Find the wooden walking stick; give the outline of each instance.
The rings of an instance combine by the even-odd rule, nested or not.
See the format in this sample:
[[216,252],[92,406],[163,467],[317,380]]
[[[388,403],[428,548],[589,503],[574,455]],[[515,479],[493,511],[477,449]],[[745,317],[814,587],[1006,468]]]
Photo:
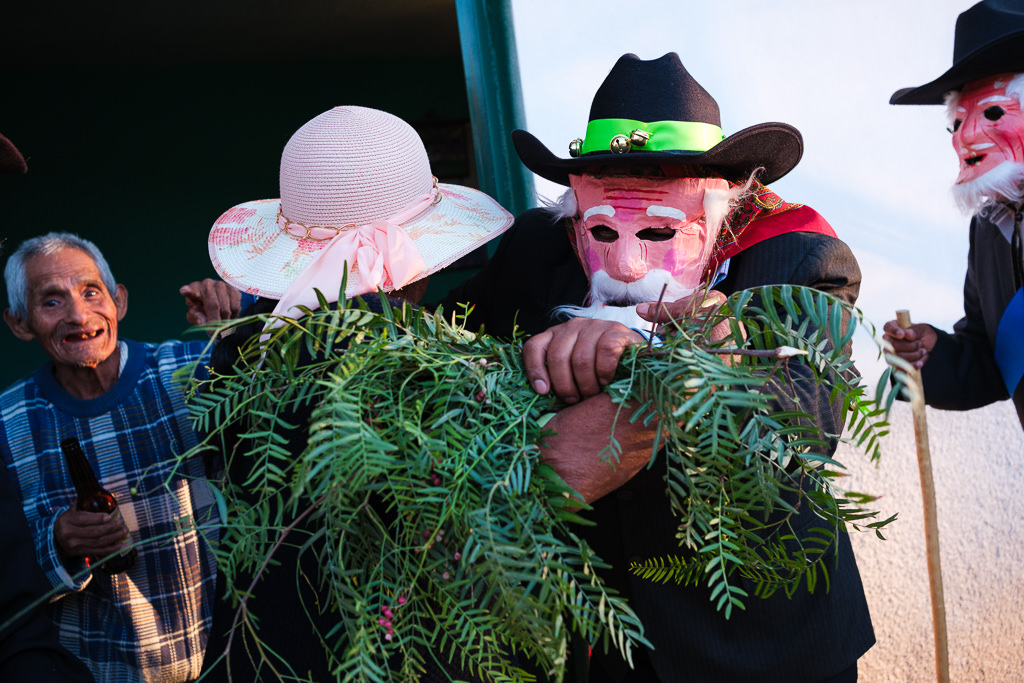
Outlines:
[[[909,374],[916,387],[915,394],[911,400],[924,511],[924,521],[928,572],[931,596],[937,679],[941,683],[949,683],[949,668],[947,634],[941,568],[936,500],[930,456],[923,389],[920,372],[915,369]],[[898,325],[906,330],[911,324],[909,311],[899,309],[896,313]]]

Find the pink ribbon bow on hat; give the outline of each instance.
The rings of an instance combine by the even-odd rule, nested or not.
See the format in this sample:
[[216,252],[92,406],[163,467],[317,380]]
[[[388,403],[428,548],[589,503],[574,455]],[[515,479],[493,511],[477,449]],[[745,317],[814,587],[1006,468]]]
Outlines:
[[[414,242],[400,225],[424,211],[441,196],[435,184],[430,192],[399,213],[389,218],[340,232],[310,262],[289,286],[273,312],[274,316],[302,317],[303,313],[297,307],[302,305],[314,310],[320,305],[314,288],[320,291],[330,303],[337,301],[347,265],[349,291],[355,296],[372,292],[390,282],[393,289],[398,289],[413,280],[426,269],[426,265]],[[354,279],[359,287],[352,288]],[[279,321],[268,327],[278,327]]]

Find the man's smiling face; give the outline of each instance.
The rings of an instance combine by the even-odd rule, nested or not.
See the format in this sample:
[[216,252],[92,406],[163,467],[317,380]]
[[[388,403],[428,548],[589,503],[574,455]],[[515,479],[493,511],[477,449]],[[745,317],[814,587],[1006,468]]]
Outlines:
[[111,357],[117,346],[117,326],[125,311],[126,293],[120,284],[113,296],[106,288],[99,270],[90,255],[77,249],[67,248],[51,255],[38,255],[28,260],[25,265],[28,294],[26,319],[22,321],[20,339],[37,339],[57,368],[94,368]]
[[960,171],[955,184],[969,183],[1005,162],[1024,162],[1024,114],[1017,98],[1007,93],[1005,89],[1015,74],[1001,74],[968,83],[961,92],[954,111],[952,143],[960,161]]

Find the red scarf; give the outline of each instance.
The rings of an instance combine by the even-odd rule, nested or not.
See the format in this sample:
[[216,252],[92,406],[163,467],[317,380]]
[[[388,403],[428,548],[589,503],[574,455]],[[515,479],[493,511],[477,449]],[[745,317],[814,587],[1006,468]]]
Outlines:
[[767,187],[755,182],[742,202],[732,210],[718,238],[703,277],[705,282],[715,273],[723,262],[744,250],[766,239],[790,232],[814,232],[836,237],[832,228],[816,211],[803,205],[785,202]]

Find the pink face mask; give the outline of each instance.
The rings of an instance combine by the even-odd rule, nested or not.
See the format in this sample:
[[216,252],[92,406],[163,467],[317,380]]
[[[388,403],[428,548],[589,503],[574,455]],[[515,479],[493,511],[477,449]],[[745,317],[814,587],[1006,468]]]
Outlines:
[[[618,283],[640,283],[645,280],[657,279],[657,287],[638,297],[640,301],[656,300],[662,284],[669,284],[668,300],[684,296],[698,287],[725,212],[726,204],[724,196],[729,186],[724,179],[702,178],[600,177],[570,175],[570,184],[576,195],[579,211],[574,223],[580,259],[592,285],[602,272]],[[718,215],[705,216],[705,194],[721,200],[714,202]]]
[[972,181],[1005,162],[1024,162],[1024,114],[1016,97],[1006,94],[1006,86],[1015,74],[1002,74],[968,83],[961,92],[955,112],[952,141],[960,161],[960,172],[956,181],[958,185]]

